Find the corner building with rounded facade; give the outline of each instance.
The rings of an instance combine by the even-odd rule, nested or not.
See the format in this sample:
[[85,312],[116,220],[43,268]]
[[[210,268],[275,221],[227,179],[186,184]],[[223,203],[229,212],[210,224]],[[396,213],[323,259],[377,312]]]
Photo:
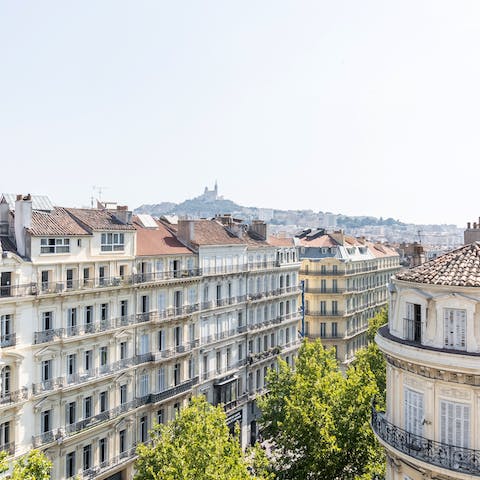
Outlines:
[[462,247],[415,268],[401,272],[395,276],[390,287],[389,323],[378,331],[376,342],[385,355],[387,363],[387,396],[385,413],[373,411],[372,426],[378,439],[385,448],[387,456],[386,478],[393,480],[448,479],[478,479],[480,475],[480,243],[474,243]]

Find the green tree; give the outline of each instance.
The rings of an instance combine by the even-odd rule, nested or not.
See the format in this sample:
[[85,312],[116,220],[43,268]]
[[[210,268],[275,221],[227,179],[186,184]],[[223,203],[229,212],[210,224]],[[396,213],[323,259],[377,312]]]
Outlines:
[[33,449],[27,455],[19,459],[14,465],[11,480],[49,480],[50,478],[52,465],[51,461],[47,458],[43,452]]
[[378,394],[378,387],[372,371],[365,362],[351,366],[345,376],[340,372],[333,349],[325,350],[320,341],[310,342],[306,340],[300,349],[294,370],[281,360],[278,372],[271,371],[268,378],[269,394],[258,402],[262,411],[263,435],[274,443],[276,447],[272,460],[274,470],[279,479],[291,480],[310,479],[328,480],[366,478],[382,471],[383,456],[369,425],[371,399]]
[[202,397],[192,398],[190,405],[183,409],[171,423],[164,425],[157,425],[151,433],[152,443],[148,445],[140,445],[137,450],[139,455],[135,465],[137,472],[134,478],[138,480],[265,480],[271,478],[266,472],[265,455],[261,449],[254,449],[246,454],[243,453],[237,437],[231,435],[226,424],[226,416],[222,408],[212,406]]
[[0,473],[2,473],[8,470],[8,461],[7,459],[8,455],[6,451],[0,451]]
[[355,364],[361,369],[370,368],[374,376],[378,389],[377,403],[379,407],[384,407],[386,399],[386,365],[384,357],[374,340],[376,334],[379,328],[388,322],[388,310],[385,308],[374,317],[369,320],[369,326],[367,332],[367,337],[369,344],[364,348],[357,352],[355,360]]

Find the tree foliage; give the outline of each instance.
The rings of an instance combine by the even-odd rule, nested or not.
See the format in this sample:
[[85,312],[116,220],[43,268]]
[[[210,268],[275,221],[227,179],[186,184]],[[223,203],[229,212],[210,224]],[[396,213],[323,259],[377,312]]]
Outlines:
[[20,458],[14,465],[11,480],[49,480],[51,474],[52,462],[47,458],[43,452],[33,449],[25,456]]
[[139,445],[138,450],[139,457],[136,462],[136,471],[135,480],[266,480],[271,478],[266,472],[266,464],[263,451],[255,449],[247,454],[243,453],[237,437],[231,435],[226,424],[226,416],[221,406],[213,407],[202,397],[192,398],[190,405],[182,410],[173,421],[165,425],[157,425],[151,433],[152,441],[151,445]]
[[314,479],[325,480],[369,478],[383,470],[383,453],[376,441],[369,424],[371,399],[379,394],[377,383],[370,366],[370,360],[365,358],[349,367],[345,376],[340,372],[334,350],[325,350],[319,340],[312,342],[307,341],[301,346],[294,370],[281,360],[278,372],[273,371],[268,375],[269,395],[259,401],[262,414],[263,435],[276,445],[273,466],[278,478],[287,480]]

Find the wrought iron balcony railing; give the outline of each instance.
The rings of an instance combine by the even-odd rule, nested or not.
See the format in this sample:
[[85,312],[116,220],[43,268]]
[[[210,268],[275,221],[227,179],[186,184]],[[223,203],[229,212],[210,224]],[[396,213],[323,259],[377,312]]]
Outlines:
[[25,387],[19,390],[8,392],[0,392],[0,405],[5,405],[17,403],[27,399],[28,397],[28,389]]
[[10,334],[5,334],[0,336],[0,347],[3,348],[16,345],[16,334],[14,333],[8,333]]
[[454,471],[473,475],[480,476],[480,450],[469,449],[431,440],[418,435],[413,434],[387,421],[384,413],[376,411],[375,407],[372,407],[372,427],[377,436],[386,443],[397,450],[411,457],[426,463]]

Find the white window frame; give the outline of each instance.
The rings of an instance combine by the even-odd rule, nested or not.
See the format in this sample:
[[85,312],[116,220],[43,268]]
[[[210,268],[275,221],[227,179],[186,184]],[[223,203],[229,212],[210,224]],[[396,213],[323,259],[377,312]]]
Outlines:
[[101,234],[101,252],[111,252],[124,251],[125,247],[125,240],[124,233],[105,232]]
[[440,406],[439,410],[440,420],[440,441],[449,445],[453,445],[462,448],[470,448],[470,427],[471,409],[469,404],[444,400],[440,400]]
[[48,237],[40,239],[40,254],[49,254],[70,253],[70,239],[62,237]]

